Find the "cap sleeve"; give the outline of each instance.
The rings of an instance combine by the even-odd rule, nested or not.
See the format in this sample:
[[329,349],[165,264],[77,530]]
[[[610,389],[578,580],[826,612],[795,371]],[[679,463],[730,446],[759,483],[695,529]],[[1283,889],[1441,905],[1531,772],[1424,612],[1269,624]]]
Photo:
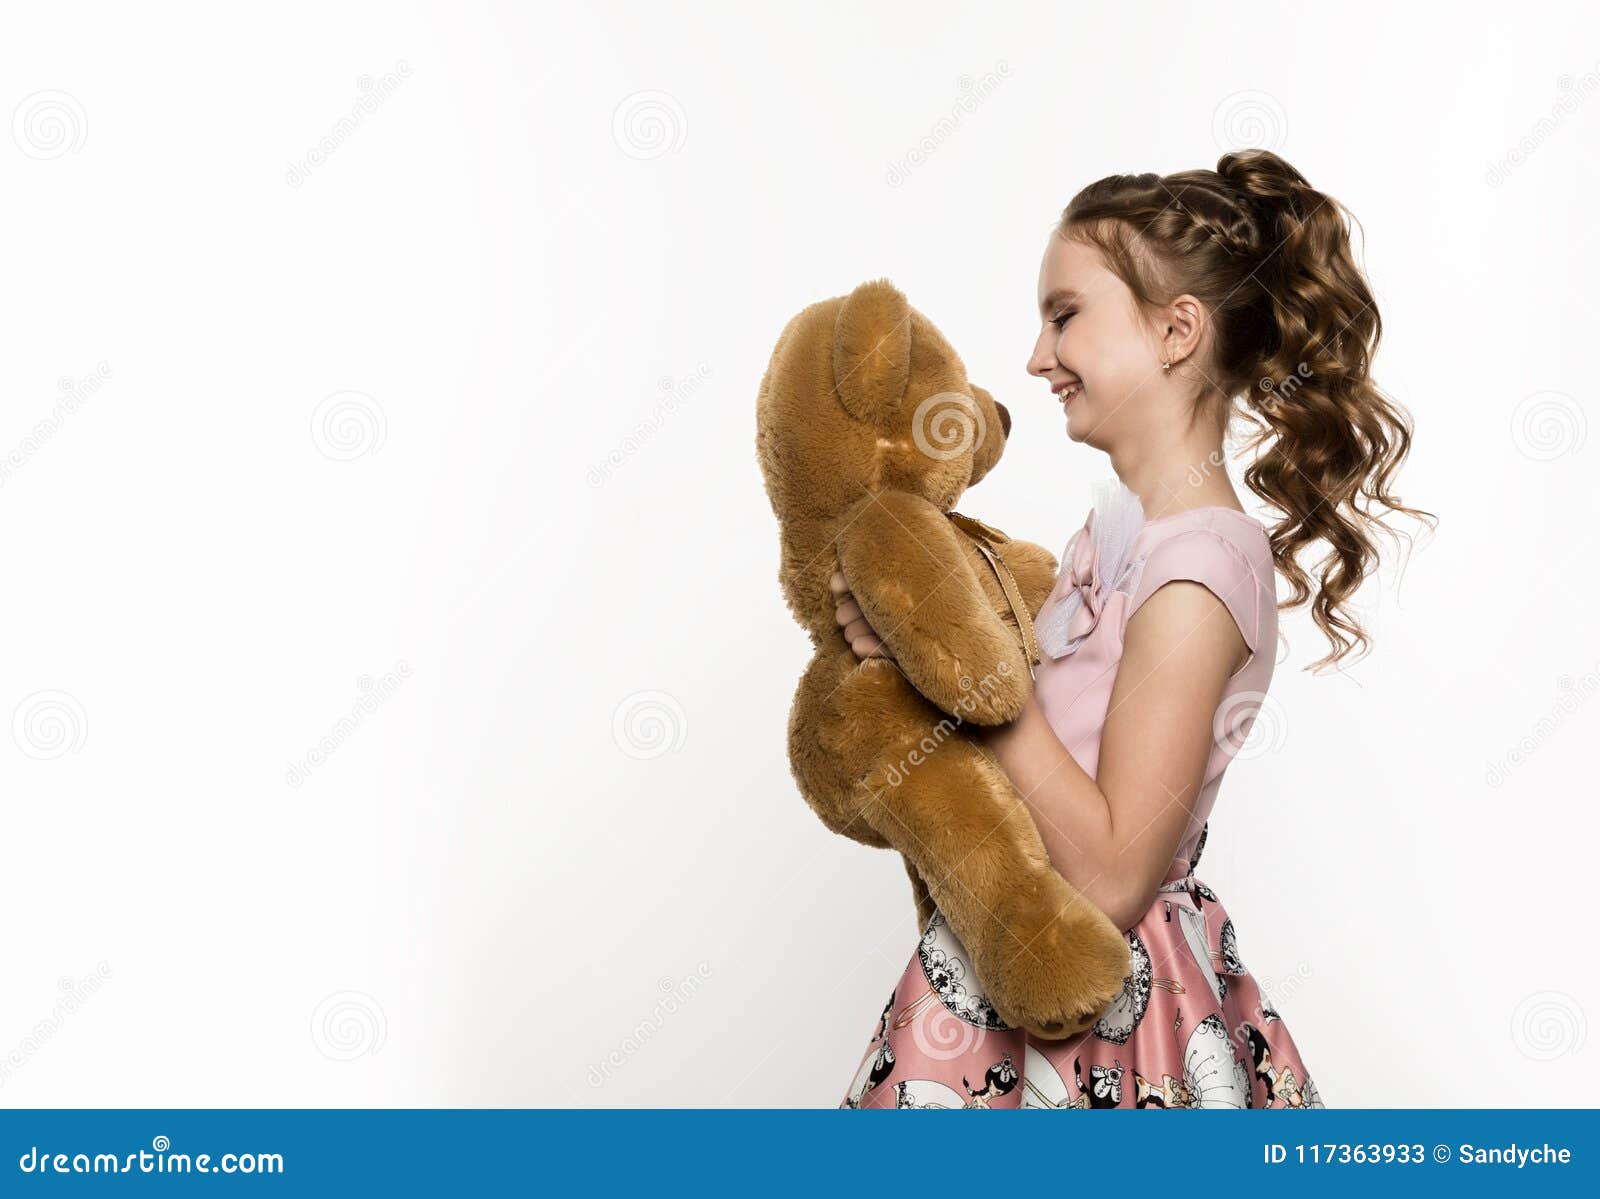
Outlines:
[[1182,580],[1201,583],[1220,599],[1233,617],[1253,658],[1263,636],[1263,591],[1260,579],[1243,552],[1229,540],[1208,527],[1183,531],[1158,543],[1145,557],[1127,609],[1123,628],[1146,599],[1165,583]]

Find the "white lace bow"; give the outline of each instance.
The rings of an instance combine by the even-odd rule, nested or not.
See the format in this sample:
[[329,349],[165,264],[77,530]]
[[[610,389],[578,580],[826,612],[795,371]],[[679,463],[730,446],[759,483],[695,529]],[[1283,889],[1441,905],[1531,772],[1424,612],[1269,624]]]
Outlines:
[[1061,570],[1057,585],[1035,625],[1039,646],[1055,660],[1075,652],[1095,627],[1111,593],[1129,588],[1138,563],[1132,557],[1134,543],[1146,520],[1138,496],[1116,478],[1095,484],[1093,506],[1084,524],[1069,541],[1063,553]]

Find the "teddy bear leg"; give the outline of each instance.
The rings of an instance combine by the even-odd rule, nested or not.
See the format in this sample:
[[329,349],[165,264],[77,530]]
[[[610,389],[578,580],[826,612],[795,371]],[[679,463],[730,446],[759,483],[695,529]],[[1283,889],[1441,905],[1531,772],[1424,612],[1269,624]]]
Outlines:
[[969,954],[984,992],[1006,1023],[1048,1039],[1066,1038],[1090,1026],[1119,994],[1130,964],[1130,945],[1105,914],[1068,883],[1050,863],[1031,816],[989,751],[960,738],[939,747],[895,786],[874,786],[875,801],[862,814],[914,864],[937,906]]
[[912,885],[913,896],[919,931],[925,930],[936,909],[935,905],[927,886],[917,869],[914,862],[909,858],[901,856]]
[[[840,692],[848,690],[859,664],[847,646],[831,651],[819,650],[803,673],[791,707],[788,728],[788,747],[791,772],[805,800],[830,831],[871,847],[884,848],[890,844],[861,816],[863,765],[841,749],[862,739],[839,712]],[[874,747],[859,746],[873,757],[882,756]],[[907,690],[903,680],[895,677],[902,690]]]

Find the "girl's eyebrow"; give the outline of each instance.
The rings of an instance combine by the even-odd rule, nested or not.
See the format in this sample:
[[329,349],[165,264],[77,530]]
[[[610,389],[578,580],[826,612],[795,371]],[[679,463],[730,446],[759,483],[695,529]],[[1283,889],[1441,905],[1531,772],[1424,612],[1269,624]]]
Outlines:
[[1069,288],[1055,288],[1040,301],[1040,312],[1042,316],[1046,315],[1060,304],[1079,298],[1079,293]]

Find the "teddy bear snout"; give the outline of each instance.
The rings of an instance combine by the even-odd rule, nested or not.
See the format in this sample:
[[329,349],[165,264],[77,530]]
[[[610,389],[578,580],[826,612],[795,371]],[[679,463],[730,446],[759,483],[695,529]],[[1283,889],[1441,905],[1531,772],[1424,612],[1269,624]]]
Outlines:
[[1008,410],[1004,404],[996,400],[995,404],[999,417],[1001,423],[1003,436],[1009,437],[1012,425],[1012,420]]

